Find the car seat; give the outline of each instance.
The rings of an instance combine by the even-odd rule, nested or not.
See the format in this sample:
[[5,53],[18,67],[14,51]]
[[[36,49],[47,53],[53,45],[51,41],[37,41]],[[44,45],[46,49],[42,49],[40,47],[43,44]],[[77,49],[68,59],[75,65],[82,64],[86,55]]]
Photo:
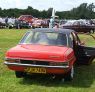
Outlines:
[[42,33],[42,32],[38,34],[37,39],[38,40],[37,43],[44,44],[42,43],[49,44],[49,42],[48,37],[46,33]]
[[65,45],[66,47],[67,43],[67,39],[65,34],[60,33],[57,38],[57,45]]

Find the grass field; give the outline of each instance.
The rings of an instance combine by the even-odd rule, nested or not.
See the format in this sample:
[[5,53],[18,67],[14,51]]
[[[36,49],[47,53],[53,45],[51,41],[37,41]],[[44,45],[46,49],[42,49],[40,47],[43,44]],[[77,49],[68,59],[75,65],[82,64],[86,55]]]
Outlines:
[[[95,62],[93,62],[93,64],[89,66],[81,66],[75,67],[75,77],[73,81],[69,82],[64,82],[57,80],[50,79],[50,77],[46,76],[47,77],[38,76],[34,78],[31,78],[19,79],[15,77],[14,71],[9,70],[3,63],[4,61],[4,55],[6,51],[10,48],[14,46],[18,43],[22,36],[26,31],[27,30],[16,30],[12,29],[10,30],[4,29],[0,29],[0,92],[95,92]],[[87,36],[84,37],[83,33],[81,36],[80,34],[81,39],[86,40],[87,44],[90,45],[94,45],[95,47],[94,40],[93,41]],[[95,37],[95,34],[94,35]]]

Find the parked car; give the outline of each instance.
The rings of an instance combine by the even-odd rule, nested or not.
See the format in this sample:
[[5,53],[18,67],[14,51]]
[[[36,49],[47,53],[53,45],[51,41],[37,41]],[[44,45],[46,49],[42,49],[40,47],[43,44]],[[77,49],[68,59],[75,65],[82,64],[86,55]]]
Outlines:
[[43,19],[41,27],[42,26],[44,28],[49,28],[49,25],[50,19]]
[[6,28],[6,24],[1,22],[0,23],[0,28]]
[[20,21],[17,23],[15,23],[15,28],[19,29],[20,27],[20,29],[25,28],[31,28],[32,27],[31,23],[29,23],[24,21]]
[[69,21],[66,23],[60,26],[61,28],[72,29],[76,31],[77,32],[81,32],[88,33],[86,32],[93,33],[94,33],[95,29],[95,25],[92,25],[88,23],[85,21],[78,20],[76,21]]
[[32,24],[32,27],[35,28],[41,28],[42,26],[42,24],[43,20],[41,19],[36,19],[38,20],[34,20]]
[[16,20],[14,24],[10,23],[8,25],[9,30],[10,29],[14,28],[18,29],[27,28],[31,28],[32,27],[31,23],[25,22],[26,21]]
[[95,47],[88,47],[83,45],[75,31],[74,31],[70,29],[58,29],[40,28],[36,28],[38,29],[33,29],[27,32],[18,45],[14,47],[7,51],[5,58],[5,62],[4,62],[8,67],[10,69],[14,71],[15,71],[16,77],[20,77],[18,78],[24,77],[28,74],[51,74],[56,75],[57,73],[60,77],[60,73],[62,77],[64,77],[65,80],[72,80],[74,75],[74,65],[75,63],[80,64],[90,64],[93,60],[95,57]]
[[48,28],[49,26],[49,19],[35,19],[32,24],[32,27],[35,28]]
[[6,26],[5,19],[0,17],[0,28],[6,28]]
[[22,15],[17,19],[20,21],[24,21],[28,23],[33,23],[33,20],[35,18],[31,15]]

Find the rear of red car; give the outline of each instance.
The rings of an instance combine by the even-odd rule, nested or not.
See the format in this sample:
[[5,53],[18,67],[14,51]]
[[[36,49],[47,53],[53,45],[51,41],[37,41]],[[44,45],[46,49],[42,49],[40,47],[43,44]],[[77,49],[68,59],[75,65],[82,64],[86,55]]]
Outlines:
[[[13,48],[9,50],[6,54],[5,60],[5,64],[7,65],[9,69],[16,71],[17,75],[20,75],[20,76],[24,73],[36,74],[64,74],[64,75],[68,73],[68,72],[70,73],[74,63],[76,59],[74,53],[73,49],[70,47],[65,45],[68,45],[68,39],[66,35],[67,34],[60,35],[60,36],[64,37],[60,40],[59,41],[58,35],[59,37],[59,33],[55,33],[51,35],[52,32],[33,32],[35,33],[31,32],[33,33],[27,33],[21,41],[20,44]],[[46,40],[46,35],[45,35],[46,33],[49,41]],[[66,40],[63,45],[63,42],[61,42],[61,40]],[[39,35],[39,33],[42,39],[42,41],[39,36]],[[29,38],[32,37],[32,40]],[[31,44],[30,45],[30,40],[31,42]],[[44,36],[41,35],[44,34]],[[66,39],[63,39],[64,38]],[[62,43],[59,43],[60,42]],[[18,74],[19,73],[21,74]]]
[[[24,71],[25,69],[25,72],[27,68],[30,68],[31,69],[31,67],[41,68],[41,67],[45,69],[43,70],[47,71],[44,73],[55,73],[57,74],[64,73],[64,68],[66,68],[66,71],[71,65],[72,62],[72,65],[75,60],[74,54],[72,49],[64,47],[65,48],[61,47],[51,46],[50,47],[46,46],[33,45],[33,46],[26,45],[22,46],[24,45],[19,45],[9,51],[7,52],[6,56],[6,60],[9,68],[16,71]],[[36,72],[31,70],[30,73],[31,72],[35,72],[36,74]],[[36,71],[40,73],[42,71]],[[28,70],[26,71],[30,72]],[[30,49],[31,48],[33,49]]]

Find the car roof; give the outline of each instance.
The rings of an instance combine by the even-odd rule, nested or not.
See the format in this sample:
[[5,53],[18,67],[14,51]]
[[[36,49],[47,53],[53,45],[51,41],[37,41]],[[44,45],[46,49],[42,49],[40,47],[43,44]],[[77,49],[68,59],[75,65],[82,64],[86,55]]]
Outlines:
[[71,29],[67,29],[55,28],[37,28],[30,30],[32,31],[41,32],[39,31],[44,32],[52,32],[59,33],[70,34],[70,33],[75,31]]

